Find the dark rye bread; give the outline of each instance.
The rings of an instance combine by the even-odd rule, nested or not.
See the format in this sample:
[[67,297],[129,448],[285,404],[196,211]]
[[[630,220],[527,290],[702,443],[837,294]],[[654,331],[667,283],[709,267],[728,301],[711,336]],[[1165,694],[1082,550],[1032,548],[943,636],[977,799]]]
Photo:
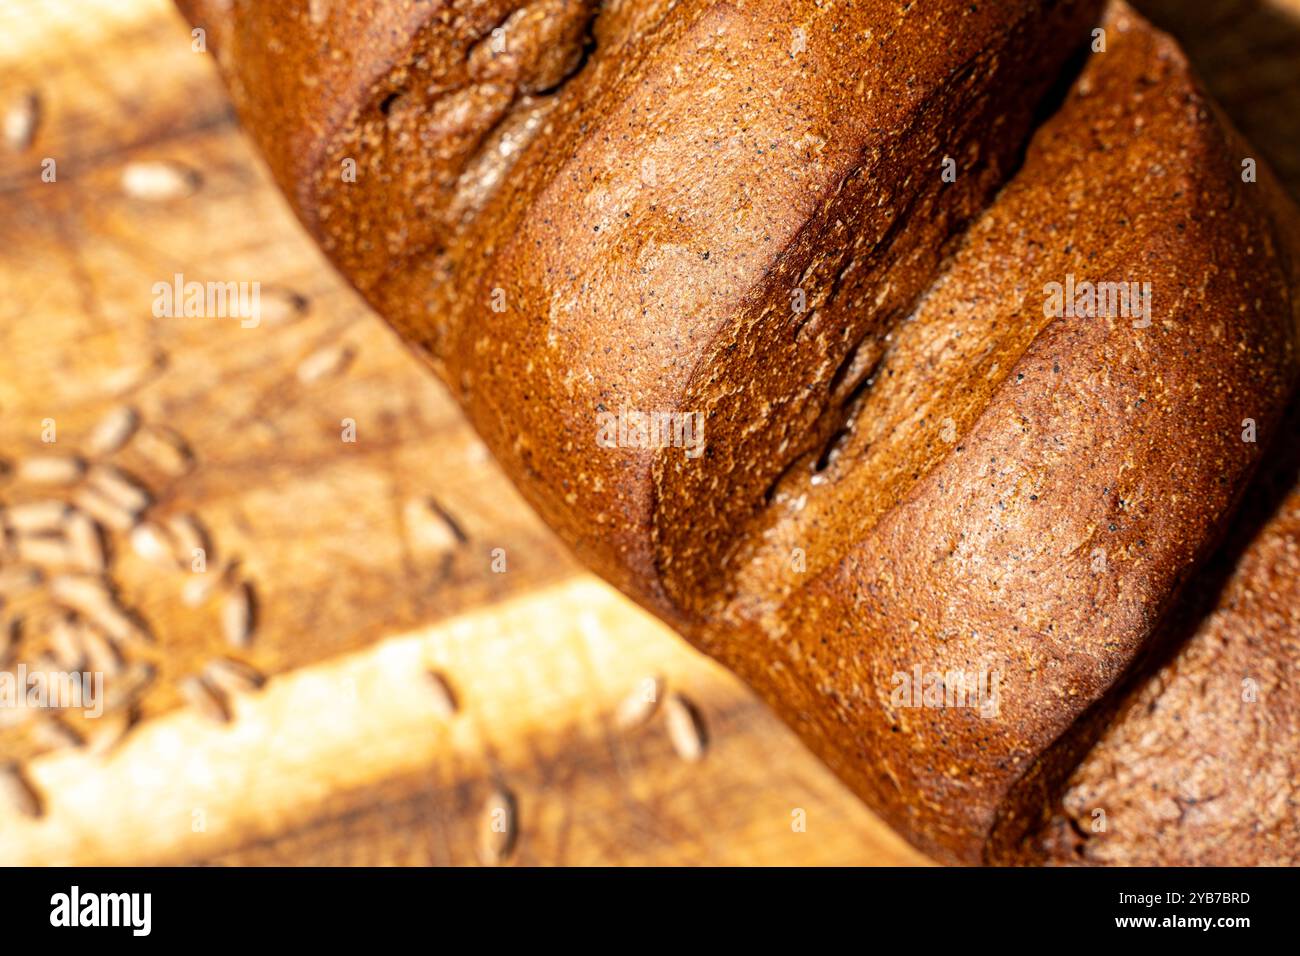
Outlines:
[[[222,0],[179,0],[182,10],[205,28],[238,108],[249,124],[277,180],[301,218],[346,275],[363,290],[374,287],[400,262],[453,239],[460,219],[474,213],[475,176],[489,178],[486,169],[505,129],[526,130],[554,98],[536,95],[559,86],[583,61],[595,4],[589,0],[544,0],[526,9],[516,0],[377,2]],[[491,32],[499,26],[509,30],[508,52],[494,56]],[[343,168],[349,160],[364,188],[347,188]]]
[[1300,405],[1294,407],[1265,473],[1250,488],[1228,544],[1200,574],[1179,623],[1194,630],[1190,639],[1174,641],[1134,677],[1099,739],[1075,769],[1031,836],[1002,855],[1003,862],[1110,865],[1300,865],[1300,600]]
[[[811,459],[788,477],[761,523],[744,536],[753,546],[735,579],[732,601],[704,645],[787,715],[814,749],[888,820],[936,858],[978,863],[994,834],[1011,841],[1035,813],[1039,756],[1069,754],[1074,726],[1143,653],[1184,578],[1217,540],[1261,448],[1242,441],[1243,418],[1271,437],[1295,375],[1297,245],[1269,217],[1289,205],[1273,182],[1242,183],[1241,150],[1218,122],[1173,42],[1121,7],[1106,18],[1107,52],[1092,57],[1059,111],[1037,132],[1020,173],[972,228],[913,318],[895,331],[869,387],[849,411],[850,428],[819,473]],[[1044,318],[1044,287],[1071,274],[1096,281],[1147,280],[1154,291],[1151,328],[1133,328],[1133,319]],[[989,720],[970,708],[901,708],[891,705],[894,674],[1001,673],[1000,714]],[[791,573],[789,555],[806,547],[806,572]]]
[[[309,229],[374,306],[432,363],[524,494],[584,561],[745,678],[855,790],[914,843],[941,860],[972,863],[1016,853],[1100,728],[1120,682],[1150,654],[1181,585],[1218,539],[1260,455],[1241,435],[1243,418],[1270,437],[1295,377],[1297,239],[1281,229],[1294,211],[1267,175],[1242,183],[1243,149],[1223,126],[1175,46],[1118,3],[1102,19],[1097,2],[705,3],[373,4],[256,3],[182,4],[211,29],[238,108]],[[1074,274],[1080,280],[1150,282],[1153,319],[1045,317],[1045,288]],[[597,447],[598,413],[626,410],[701,413],[705,451]],[[897,705],[899,675],[999,672],[999,712]],[[1098,23],[1106,37],[1050,120],[1038,114]],[[356,183],[339,175],[355,159]]]
[[[784,465],[838,426],[829,393],[846,355],[865,338],[879,339],[908,313],[936,267],[947,240],[986,203],[1017,162],[1036,106],[1096,18],[1097,0],[829,4],[767,0],[727,3],[615,4],[601,11],[576,71],[550,90],[514,91],[510,112],[480,111],[479,101],[501,82],[477,78],[474,68],[501,23],[507,58],[525,61],[575,4],[541,3],[536,17],[460,4],[327,4],[315,25],[307,1],[266,4],[232,0],[214,37],[235,101],[303,219],[345,273],[408,340],[423,349],[532,504],[593,568],[683,629],[698,621],[738,521],[762,507],[764,491]],[[711,436],[709,452],[683,469],[679,450],[601,453],[594,446],[598,409],[702,411]],[[453,151],[442,116],[451,99],[458,124]],[[940,180],[946,154],[958,163],[957,183]],[[357,160],[356,184],[339,176],[346,158]],[[433,170],[426,155],[450,157]],[[796,288],[807,308],[793,310]]]

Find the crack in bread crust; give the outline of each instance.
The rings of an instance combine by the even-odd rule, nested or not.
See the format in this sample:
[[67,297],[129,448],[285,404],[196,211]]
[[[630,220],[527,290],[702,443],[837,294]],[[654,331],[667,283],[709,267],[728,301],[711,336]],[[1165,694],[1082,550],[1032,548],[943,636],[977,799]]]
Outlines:
[[[1255,463],[1255,448],[1236,437],[1243,416],[1273,429],[1294,376],[1295,238],[1273,230],[1271,215],[1292,209],[1264,176],[1262,195],[1242,187],[1227,135],[1175,46],[1116,1],[1103,20],[1110,50],[1089,60],[1066,105],[1038,128],[1024,166],[997,198],[1035,124],[1034,107],[1097,20],[1101,0],[828,4],[804,0],[608,0],[497,0],[413,7],[379,3],[379,27],[343,20],[305,28],[302,2],[260,5],[232,0],[237,29],[221,31],[228,78],[282,185],[339,266],[442,377],[527,499],[587,564],[745,678],[858,793],[914,843],[942,860],[977,862],[1017,844],[1093,731],[1092,718],[1151,642],[1182,582],[1216,539]],[[1010,683],[1003,713],[990,722],[961,709],[899,709],[889,695],[892,679],[915,666],[940,672],[997,666]],[[1156,290],[1151,325],[1138,331],[1117,318],[1063,319],[1042,313],[1046,285],[1074,273],[1092,282],[1150,281]],[[680,448],[596,447],[596,416],[625,410],[704,415],[704,456],[685,457]],[[532,39],[503,61],[482,52],[496,25]],[[334,180],[335,166],[355,150],[366,172],[352,192]],[[253,41],[279,32],[293,56],[281,64]],[[955,184],[938,178],[949,153],[960,170]],[[1136,207],[1124,200],[1139,188],[1153,199]]]
[[[903,118],[901,129],[872,130],[852,166],[817,213],[810,217],[710,347],[678,402],[682,408],[703,410],[713,440],[706,462],[691,461],[665,450],[655,465],[657,564],[671,598],[697,618],[713,617],[735,589],[731,575],[718,570],[736,566],[737,552],[756,537],[746,526],[759,516],[772,483],[791,463],[822,448],[844,427],[843,391],[858,386],[845,362],[853,349],[863,352],[859,376],[869,373],[938,272],[942,258],[1011,172],[1027,136],[1036,107],[1058,76],[1038,67],[1039,48],[1044,35],[1076,35],[1091,18],[1086,7],[1063,7],[1043,24],[1009,23],[1003,35],[969,61],[954,66]],[[795,336],[781,334],[789,318],[789,289],[809,289],[808,306],[815,314]],[[949,155],[961,157],[961,174],[953,184],[941,180],[942,160]],[[1018,88],[1018,102],[1009,105],[992,91]]]
[[[894,338],[859,416],[863,433],[848,437],[832,474],[789,491],[799,506],[752,536],[763,542],[726,618],[705,646],[780,707],[798,714],[803,737],[893,824],[939,859],[980,863],[990,841],[1013,841],[1034,821],[1036,764],[1077,759],[1080,722],[1148,648],[1186,576],[1216,542],[1258,458],[1257,446],[1240,441],[1240,419],[1251,416],[1264,434],[1273,431],[1296,374],[1290,254],[1270,237],[1270,193],[1252,197],[1238,179],[1234,151],[1171,41],[1119,9],[1109,18],[1110,51],[1091,60],[1063,109],[1039,130],[1022,171],[965,238],[948,271]],[[1149,328],[1120,317],[1048,318],[1043,308],[1047,284],[1076,271],[1100,282],[1147,278],[1156,291]],[[1003,686],[1000,713],[991,721],[968,709],[897,707],[890,696],[895,677],[918,669],[927,674],[998,672]],[[802,541],[830,548],[804,580],[781,562]],[[1125,199],[1135,187],[1156,201],[1135,216]],[[948,442],[940,434],[939,411],[953,418]],[[1217,228],[1230,208],[1239,228]],[[1167,157],[1182,153],[1176,172]]]

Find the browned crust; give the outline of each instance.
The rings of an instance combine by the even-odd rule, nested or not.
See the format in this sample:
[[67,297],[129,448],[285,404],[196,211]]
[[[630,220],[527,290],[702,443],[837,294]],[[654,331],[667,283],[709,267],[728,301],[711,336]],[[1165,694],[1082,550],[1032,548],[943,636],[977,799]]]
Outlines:
[[1137,671],[1102,719],[1097,740],[1081,759],[1066,769],[1064,783],[1046,795],[1043,818],[1025,840],[1000,849],[1000,861],[1062,864],[1247,866],[1300,864],[1300,749],[1300,693],[1295,676],[1300,659],[1300,405],[1296,405],[1277,437],[1267,471],[1252,483],[1240,513],[1234,518],[1229,542],[1201,572],[1152,661]]
[[[470,5],[463,16],[382,2],[364,28],[348,15],[305,27],[305,5],[235,3],[219,44],[236,101],[304,219],[347,275],[438,370],[525,496],[587,563],[747,679],[832,767],[911,840],[940,859],[974,863],[1020,840],[1049,788],[1086,746],[1086,722],[1151,646],[1180,586],[1216,541],[1259,456],[1239,435],[1244,417],[1269,435],[1295,377],[1295,237],[1274,225],[1292,211],[1268,177],[1243,185],[1239,153],[1173,43],[1116,2],[1105,19],[1108,50],[1093,57],[1002,196],[988,203],[1014,167],[1039,102],[1097,18],[1095,2],[815,5],[743,0],[594,8],[582,1]],[[998,668],[1007,684],[996,720],[959,709],[898,710],[889,703],[892,680],[914,670]],[[1094,281],[1147,281],[1154,289],[1154,324],[1138,331],[1122,319],[1044,319],[1042,289],[1072,273]],[[596,412],[624,409],[705,413],[707,453],[595,447]],[[522,31],[507,64],[481,52],[493,26],[511,19]],[[363,175],[355,185],[335,182],[335,166],[356,151]],[[971,218],[988,205],[943,271],[939,265]],[[957,182],[939,179],[945,155],[958,159]],[[450,103],[464,106],[455,130],[443,122]],[[797,548],[807,560],[793,576],[787,559]]]

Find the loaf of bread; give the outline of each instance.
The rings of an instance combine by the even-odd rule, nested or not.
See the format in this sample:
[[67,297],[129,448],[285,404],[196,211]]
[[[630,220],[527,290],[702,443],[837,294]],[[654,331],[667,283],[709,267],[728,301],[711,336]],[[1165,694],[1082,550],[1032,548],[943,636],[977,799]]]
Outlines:
[[1282,433],[1286,445],[1271,460],[1235,520],[1230,540],[1199,573],[1149,665],[1136,671],[1097,723],[1106,729],[1049,803],[1046,817],[1020,846],[1007,848],[999,862],[1099,863],[1117,865],[1300,865],[1300,691],[1296,677],[1300,651],[1300,406],[1295,407]]
[[[1177,46],[1117,0],[821,4],[812,0],[501,0],[421,4],[181,0],[216,52],[239,112],[304,224],[344,274],[437,371],[523,494],[584,562],[744,678],[859,795],[917,846],[943,862],[1277,862],[1300,856],[1293,787],[1300,720],[1295,691],[1295,556],[1271,579],[1297,528],[1285,511],[1242,554],[1213,614],[1192,611],[1186,585],[1216,550],[1268,447],[1278,443],[1298,368],[1300,230],[1294,206],[1205,95]],[[1246,686],[1254,700],[1216,707],[1215,695]],[[1233,759],[1261,769],[1252,782],[1233,781]]]

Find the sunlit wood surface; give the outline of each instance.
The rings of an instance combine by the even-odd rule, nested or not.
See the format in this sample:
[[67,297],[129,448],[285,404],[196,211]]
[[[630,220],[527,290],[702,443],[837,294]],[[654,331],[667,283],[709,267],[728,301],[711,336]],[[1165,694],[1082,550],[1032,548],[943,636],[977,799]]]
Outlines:
[[[19,773],[40,805],[36,818],[0,802],[0,863],[476,864],[480,813],[495,785],[516,797],[520,832],[511,861],[529,864],[671,864],[894,863],[920,860],[852,797],[738,682],[575,565],[519,500],[435,381],[331,271],[300,230],[238,130],[208,57],[191,52],[188,28],[163,0],[19,1],[0,9],[0,108],[36,90],[43,114],[31,149],[0,152],[0,454],[11,465],[44,453],[87,455],[90,432],[107,411],[124,404],[185,437],[196,463],[184,476],[161,475],[134,441],[108,459],[148,485],[156,499],[146,518],[194,514],[211,534],[210,575],[237,558],[231,582],[250,584],[257,619],[248,648],[232,647],[222,634],[222,587],[197,608],[181,600],[190,570],[163,568],[137,555],[126,533],[110,533],[109,577],[154,641],[122,648],[125,666],[150,665],[156,676],[120,709],[134,712],[132,728],[114,744],[122,713],[96,721],[46,712],[0,713],[0,768]],[[153,318],[152,285],[181,273],[190,280],[250,281],[301,298],[306,308],[247,329],[234,318]],[[661,715],[639,730],[620,732],[613,719],[619,703],[653,675],[698,704],[710,739],[704,760],[688,764],[672,750]],[[261,691],[229,697],[233,720],[223,723],[186,701],[184,682],[223,655],[250,663],[272,678]],[[202,178],[191,197],[150,203],[124,194],[121,171],[132,161],[171,161]],[[23,620],[11,666],[42,659],[57,602],[47,583],[7,601],[2,613]],[[354,357],[337,372],[303,383],[297,369],[306,358],[341,342]],[[0,488],[5,505],[72,496],[7,481]],[[458,700],[455,714],[441,717],[426,674],[430,667],[442,673]],[[411,523],[410,501],[436,500],[461,534],[431,518]],[[56,158],[57,181],[40,182],[43,158]],[[356,442],[343,442],[343,419],[356,421]],[[57,442],[42,442],[46,419],[55,420]]]
[[[18,152],[0,145],[0,458],[12,468],[38,454],[86,455],[94,425],[121,405],[185,438],[195,465],[182,475],[161,473],[137,439],[108,458],[151,489],[150,521],[191,514],[209,531],[209,575],[231,564],[224,583],[194,607],[181,598],[192,571],[161,567],[136,553],[126,532],[110,533],[108,579],[153,640],[123,646],[117,708],[103,719],[0,710],[0,776],[22,780],[26,799],[0,796],[0,863],[475,864],[481,816],[494,787],[515,795],[520,833],[510,861],[525,864],[883,864],[924,862],[861,805],[735,680],[579,568],[520,502],[435,381],[338,279],[303,235],[239,132],[207,56],[192,52],[188,28],[163,0],[10,0],[0,8],[0,112],[34,91],[42,104],[32,146]],[[1300,0],[1228,0],[1197,4],[1149,0],[1159,22],[1178,31],[1231,115],[1300,194],[1300,25]],[[153,284],[179,273],[192,280],[259,281],[281,311],[252,330],[229,318],[153,318]],[[697,703],[709,736],[704,760],[687,763],[672,749],[661,714],[632,731],[616,726],[616,709],[650,675]],[[49,627],[60,606],[47,580],[24,593],[2,594],[0,625],[19,621],[7,668],[56,656]],[[229,696],[225,723],[181,693],[187,681],[219,656],[244,661],[271,678],[261,690]],[[192,196],[150,203],[124,194],[121,172],[133,161],[168,160],[199,177]],[[256,598],[255,623],[248,646],[232,646],[222,630],[223,593],[247,584]],[[0,478],[0,504],[73,497]],[[305,382],[301,364],[338,345],[348,356],[335,370]],[[441,672],[457,700],[454,714],[441,713],[427,671]],[[43,159],[57,161],[57,181],[41,182]],[[432,499],[451,524],[415,506]],[[345,419],[355,422],[356,442],[343,441]]]

